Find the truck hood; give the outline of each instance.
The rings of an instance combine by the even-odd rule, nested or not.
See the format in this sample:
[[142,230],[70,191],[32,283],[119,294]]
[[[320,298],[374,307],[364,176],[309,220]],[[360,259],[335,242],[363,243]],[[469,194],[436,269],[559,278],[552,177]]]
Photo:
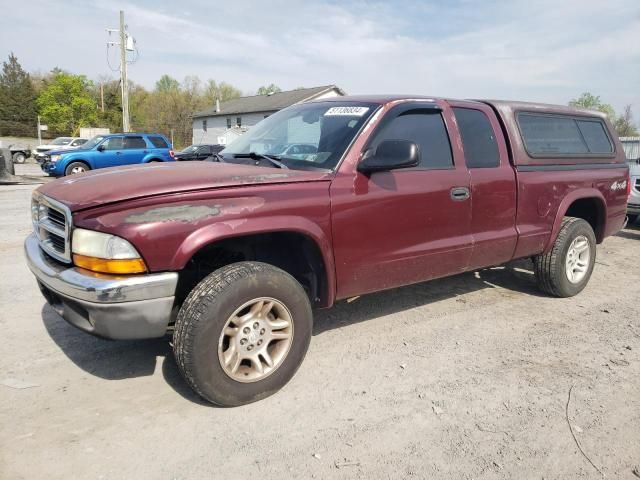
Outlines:
[[73,212],[100,205],[151,196],[184,192],[251,185],[258,185],[328,180],[333,175],[329,172],[321,171],[284,170],[249,165],[225,164],[209,162],[169,162],[163,163],[145,164],[103,169],[61,178],[43,185],[37,190],[42,194],[61,202],[68,206]]

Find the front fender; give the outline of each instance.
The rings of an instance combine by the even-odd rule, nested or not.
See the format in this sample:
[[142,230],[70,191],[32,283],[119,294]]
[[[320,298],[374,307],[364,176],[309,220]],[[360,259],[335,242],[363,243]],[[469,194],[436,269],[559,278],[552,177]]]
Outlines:
[[[605,213],[606,211],[606,200],[600,191],[595,188],[581,188],[570,193],[560,202],[553,225],[549,239],[544,249],[544,253],[548,253],[552,249],[560,230],[563,218],[571,205],[577,200],[584,199],[595,199],[599,204],[598,223],[602,225],[599,231],[604,232],[606,228],[607,217]],[[602,242],[602,238],[597,238],[598,242]]]
[[276,215],[251,219],[236,219],[224,220],[205,226],[194,231],[185,239],[175,253],[171,261],[170,270],[178,271],[183,269],[188,261],[200,250],[207,246],[229,238],[276,232],[293,232],[306,236],[316,244],[322,256],[326,272],[327,284],[329,297],[329,304],[333,303],[336,285],[334,259],[330,240],[320,226],[304,217],[291,215]]

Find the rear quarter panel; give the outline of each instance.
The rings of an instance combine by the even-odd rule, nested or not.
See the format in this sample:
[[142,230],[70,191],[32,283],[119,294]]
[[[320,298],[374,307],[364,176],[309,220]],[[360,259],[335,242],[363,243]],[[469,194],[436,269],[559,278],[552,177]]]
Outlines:
[[[562,219],[573,202],[585,198],[594,198],[601,207],[596,234],[598,242],[620,230],[624,224],[626,205],[626,188],[619,188],[627,179],[628,169],[622,147],[613,127],[604,114],[577,110],[569,107],[536,105],[525,103],[487,101],[497,112],[509,142],[511,160],[516,172],[518,195],[517,201],[518,205],[516,223],[519,236],[514,258],[519,258],[539,254],[551,248],[559,231]],[[574,116],[582,115],[600,118],[604,121],[614,148],[612,155],[585,157],[532,157],[526,151],[515,116],[522,111],[530,112],[566,114]]]

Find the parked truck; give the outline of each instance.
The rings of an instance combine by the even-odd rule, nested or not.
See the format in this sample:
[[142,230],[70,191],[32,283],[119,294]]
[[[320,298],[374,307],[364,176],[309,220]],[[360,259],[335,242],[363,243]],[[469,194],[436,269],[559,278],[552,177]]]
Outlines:
[[[600,113],[558,106],[502,101],[465,101],[407,96],[366,96],[329,99],[294,105],[268,117],[208,162],[140,165],[87,173],[45,184],[34,191],[32,206],[33,233],[25,240],[26,258],[48,303],[67,321],[86,332],[112,339],[159,338],[172,331],[176,362],[186,381],[201,397],[217,405],[234,406],[256,401],[274,393],[290,380],[302,362],[310,342],[314,309],[330,307],[339,300],[502,264],[515,259],[531,258],[539,288],[551,296],[570,297],[584,290],[595,266],[596,244],[623,228],[630,184],[627,162],[610,122]],[[310,154],[292,157],[269,155],[275,144],[307,143],[316,146]]]

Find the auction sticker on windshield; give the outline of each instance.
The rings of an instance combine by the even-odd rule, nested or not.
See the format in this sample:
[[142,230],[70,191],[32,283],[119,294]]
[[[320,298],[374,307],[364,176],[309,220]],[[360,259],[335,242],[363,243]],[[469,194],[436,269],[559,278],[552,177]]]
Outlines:
[[333,107],[327,110],[324,116],[355,116],[360,117],[364,115],[369,109],[369,107],[351,106],[342,106],[338,107]]

